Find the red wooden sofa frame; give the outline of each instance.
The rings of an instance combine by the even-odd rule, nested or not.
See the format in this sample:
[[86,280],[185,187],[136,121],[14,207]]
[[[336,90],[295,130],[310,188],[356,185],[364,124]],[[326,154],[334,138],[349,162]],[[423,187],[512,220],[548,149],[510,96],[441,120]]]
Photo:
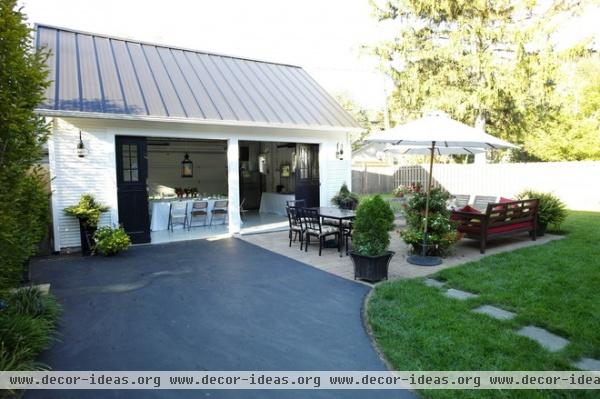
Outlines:
[[468,238],[479,240],[481,254],[485,253],[488,240],[492,238],[502,237],[521,233],[528,232],[534,241],[536,240],[537,230],[537,214],[539,206],[539,199],[523,200],[499,203],[488,203],[485,213],[478,213],[455,211],[452,212],[452,220],[458,222],[457,230]]

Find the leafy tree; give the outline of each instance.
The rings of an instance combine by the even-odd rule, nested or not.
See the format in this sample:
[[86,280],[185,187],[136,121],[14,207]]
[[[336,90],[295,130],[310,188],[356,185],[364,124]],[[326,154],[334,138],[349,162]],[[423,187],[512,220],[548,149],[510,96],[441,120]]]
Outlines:
[[524,146],[528,151],[547,161],[578,160],[600,160],[600,56],[596,52],[582,56],[575,60],[568,58],[564,60],[564,77],[558,87],[557,91],[562,94],[557,100],[560,105],[560,115],[549,120],[545,129],[539,129],[533,130],[532,134],[525,137]]
[[364,131],[357,136],[353,138],[353,150],[357,149],[360,145],[362,141],[370,132],[383,126],[383,112],[377,112],[374,114],[368,110],[360,106],[346,93],[337,93],[334,97],[339,104],[353,117],[364,130]]
[[[550,36],[555,32],[557,17],[575,13],[586,5],[586,1],[555,0],[548,2],[529,0],[391,0],[379,5],[372,3],[378,20],[398,21],[399,33],[393,40],[376,45],[373,50],[382,60],[383,67],[395,81],[396,89],[391,100],[392,112],[399,121],[414,119],[426,110],[441,109],[465,123],[480,127],[495,135],[520,144],[540,143],[547,132],[563,128],[564,106],[557,93],[557,82],[561,75],[561,66],[564,61],[551,44]],[[531,154],[517,153],[512,155],[518,159],[547,158],[535,145],[524,145]]]
[[48,215],[48,198],[42,173],[33,166],[40,160],[42,153],[42,146],[47,136],[47,127],[44,119],[35,113],[34,108],[43,101],[44,91],[48,84],[45,64],[46,54],[34,50],[31,37],[31,31],[25,22],[25,16],[17,6],[16,0],[0,0],[0,252],[2,256],[0,260],[0,289],[17,283],[22,274],[25,261],[35,252],[35,244],[43,237]]

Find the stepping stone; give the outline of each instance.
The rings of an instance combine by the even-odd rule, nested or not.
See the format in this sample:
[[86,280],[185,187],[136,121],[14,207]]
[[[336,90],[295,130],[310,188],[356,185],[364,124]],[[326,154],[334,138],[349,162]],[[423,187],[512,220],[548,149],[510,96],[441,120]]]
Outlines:
[[429,278],[427,278],[426,280],[425,278],[424,284],[430,287],[435,287],[440,288],[444,287],[445,283],[441,281]]
[[543,347],[552,352],[556,352],[559,351],[569,344],[568,340],[552,333],[542,328],[537,327],[533,326],[526,326],[517,331],[517,334],[527,337],[539,343]]
[[581,358],[576,362],[572,363],[573,365],[574,366],[582,370],[591,371],[600,371],[600,360],[598,360],[590,358]]
[[445,295],[448,297],[457,299],[462,300],[466,300],[472,298],[478,297],[479,295],[468,292],[451,288],[446,291]]
[[488,305],[484,305],[472,310],[477,313],[485,314],[499,320],[508,320],[513,318],[517,315],[512,312],[504,310],[503,309]]

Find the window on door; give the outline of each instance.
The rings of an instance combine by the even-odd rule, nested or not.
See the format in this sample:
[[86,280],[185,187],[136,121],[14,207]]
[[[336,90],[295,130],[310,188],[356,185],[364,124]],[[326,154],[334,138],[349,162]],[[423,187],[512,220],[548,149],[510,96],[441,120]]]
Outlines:
[[123,182],[139,182],[138,157],[137,151],[138,147],[137,144],[122,144],[122,164]]

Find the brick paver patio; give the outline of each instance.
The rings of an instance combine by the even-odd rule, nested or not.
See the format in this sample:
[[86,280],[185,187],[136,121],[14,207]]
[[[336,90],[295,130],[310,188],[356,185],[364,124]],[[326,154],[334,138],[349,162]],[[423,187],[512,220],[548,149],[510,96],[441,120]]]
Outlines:
[[[445,259],[441,265],[433,267],[427,267],[411,265],[405,260],[408,256],[408,247],[400,238],[398,232],[390,232],[391,240],[390,250],[397,252],[390,263],[389,279],[397,279],[419,277],[429,275],[445,268],[453,267],[466,262],[478,260],[484,256],[531,246],[543,244],[563,237],[547,234],[533,242],[525,233],[521,236],[492,240],[488,245],[486,255],[480,255],[477,242],[467,239],[463,239],[456,245],[454,254]],[[291,243],[293,247],[289,247],[288,230],[268,233],[243,235],[240,238],[251,243],[336,275],[350,279],[354,279],[352,262],[349,256],[344,256],[340,258],[336,248],[324,248],[322,256],[318,256],[318,244],[311,244],[307,252],[300,251],[300,242]]]

